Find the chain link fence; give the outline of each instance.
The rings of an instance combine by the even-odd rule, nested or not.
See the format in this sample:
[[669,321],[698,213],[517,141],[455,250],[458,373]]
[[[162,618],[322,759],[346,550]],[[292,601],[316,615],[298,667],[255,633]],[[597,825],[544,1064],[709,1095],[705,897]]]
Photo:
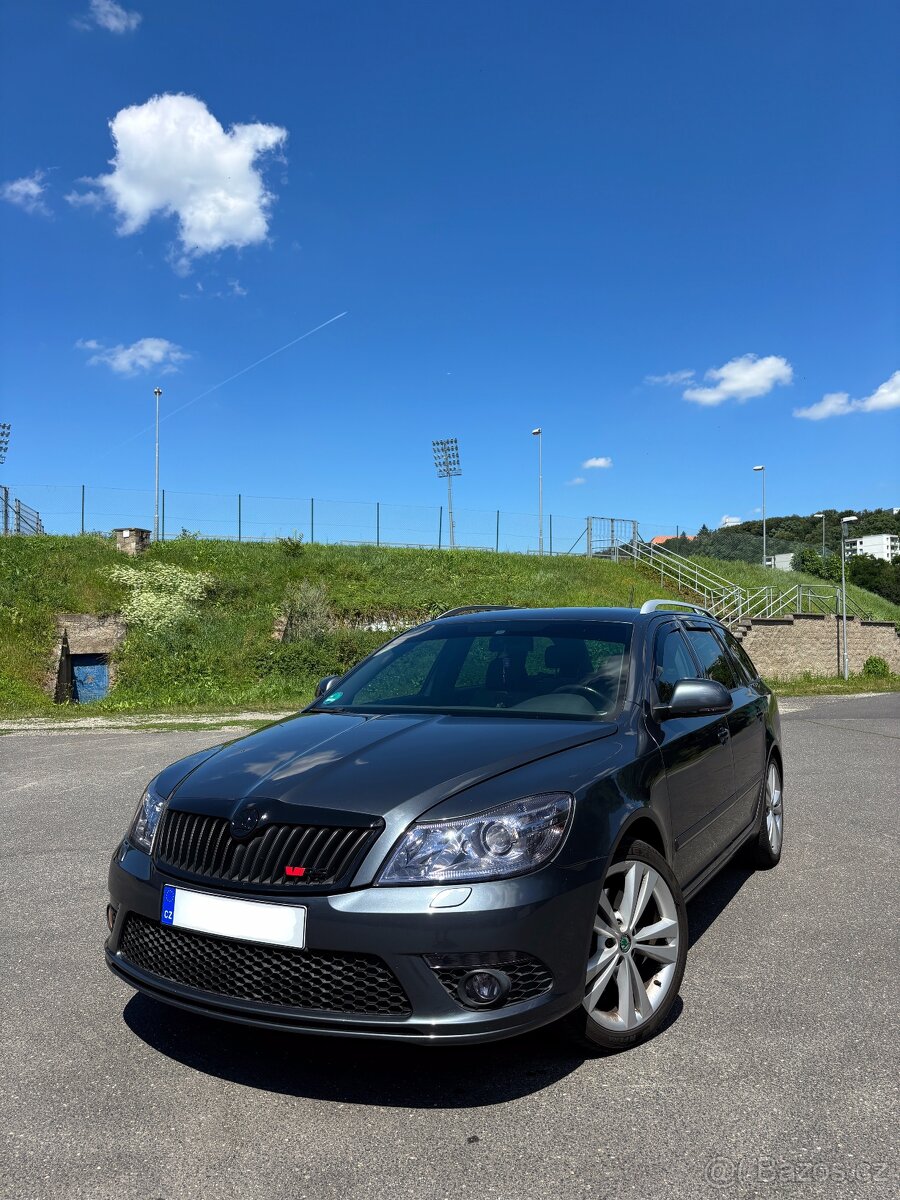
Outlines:
[[[363,502],[315,498],[203,493],[165,489],[160,492],[160,540],[169,540],[187,534],[203,538],[260,542],[301,537],[305,542],[443,548],[451,545],[447,506],[404,505],[379,501]],[[154,495],[152,490],[104,488],[87,485],[22,484],[14,486],[40,514],[46,533],[108,532],[115,527],[154,528]],[[539,522],[537,514],[496,510],[480,510],[454,506],[453,517],[456,547],[536,554],[539,548]],[[593,550],[589,518],[545,513],[543,525],[544,550],[548,553],[585,555]],[[640,521],[640,536],[676,535],[677,526]]]

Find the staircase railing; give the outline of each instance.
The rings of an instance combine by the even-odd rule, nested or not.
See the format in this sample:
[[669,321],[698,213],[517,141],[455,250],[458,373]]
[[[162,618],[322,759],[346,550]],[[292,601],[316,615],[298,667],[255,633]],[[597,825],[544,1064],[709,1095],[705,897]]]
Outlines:
[[[692,593],[716,618],[730,628],[753,618],[778,618],[800,613],[822,614],[839,613],[842,609],[840,588],[823,585],[800,584],[783,589],[773,586],[744,588],[686,556],[680,555],[662,545],[645,542],[636,535],[636,523],[601,519],[608,523],[609,541],[595,548],[595,554],[616,560],[630,559],[659,574],[661,584]],[[866,619],[871,616],[848,595],[847,614]],[[628,538],[616,538],[618,525],[635,528]]]
[[45,532],[41,518],[38,512],[11,495],[8,487],[0,484],[0,535],[21,534],[41,534]]

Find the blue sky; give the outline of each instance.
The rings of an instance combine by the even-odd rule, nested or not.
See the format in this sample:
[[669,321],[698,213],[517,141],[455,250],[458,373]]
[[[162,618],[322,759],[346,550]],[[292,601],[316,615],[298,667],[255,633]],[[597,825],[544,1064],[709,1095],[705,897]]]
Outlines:
[[[431,463],[431,438],[458,436],[464,472],[455,492],[460,508],[537,512],[537,424],[544,429],[545,513],[635,516],[654,529],[753,516],[761,498],[753,464],[766,463],[770,512],[900,504],[900,301],[898,120],[900,12],[894,0],[796,0],[447,4],[171,0],[34,0],[4,7],[2,199],[2,406],[14,432],[3,479],[47,513],[72,513],[75,491],[39,489],[38,484],[151,489],[153,386],[163,387],[162,482],[168,491],[440,505],[445,494]],[[95,526],[146,519],[146,499],[122,492],[121,503],[96,504]],[[339,313],[347,314],[223,386],[215,386]]]

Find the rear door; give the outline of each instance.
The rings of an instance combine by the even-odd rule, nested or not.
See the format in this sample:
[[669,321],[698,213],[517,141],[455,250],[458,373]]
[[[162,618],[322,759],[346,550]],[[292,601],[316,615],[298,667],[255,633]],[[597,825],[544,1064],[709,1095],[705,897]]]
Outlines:
[[689,622],[686,628],[686,635],[706,677],[718,681],[728,688],[732,699],[732,708],[727,720],[731,741],[735,786],[733,803],[727,813],[723,813],[720,833],[725,843],[736,837],[751,821],[765,762],[765,721],[766,701],[751,685],[726,648],[724,641],[724,630],[705,624]]
[[[675,842],[675,870],[680,882],[685,886],[718,854],[721,840],[716,831],[719,816],[731,806],[734,792],[734,778],[728,721],[724,716],[673,717],[652,727],[660,746],[666,771],[672,830]],[[655,638],[651,704],[667,704],[677,680],[701,677],[702,673],[677,623],[662,626]]]

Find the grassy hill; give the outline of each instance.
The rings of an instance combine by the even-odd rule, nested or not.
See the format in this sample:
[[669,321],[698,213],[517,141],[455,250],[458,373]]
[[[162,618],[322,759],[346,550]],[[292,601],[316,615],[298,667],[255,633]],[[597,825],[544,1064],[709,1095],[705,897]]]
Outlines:
[[[224,710],[242,707],[269,709],[298,707],[309,699],[318,677],[342,671],[391,635],[359,628],[364,621],[410,622],[465,603],[505,603],[523,605],[638,605],[651,596],[678,597],[641,569],[596,559],[527,556],[476,551],[446,551],[281,543],[260,544],[180,539],[154,547],[136,563],[118,554],[111,542],[100,537],[0,538],[0,713],[26,715],[61,711],[41,690],[55,638],[55,614],[64,612],[119,613],[134,597],[127,585],[112,575],[124,565],[151,574],[163,567],[211,576],[205,599],[189,602],[180,621],[156,630],[133,623],[118,658],[118,684],[107,699],[90,707],[90,712],[164,711],[173,709]],[[283,643],[272,640],[273,623],[292,596],[299,637]],[[888,619],[900,621],[900,609],[860,591],[860,602]],[[804,579],[756,568],[782,588]],[[711,567],[726,575],[738,564],[711,562]],[[296,596],[303,580],[317,610],[309,613],[309,595]]]

